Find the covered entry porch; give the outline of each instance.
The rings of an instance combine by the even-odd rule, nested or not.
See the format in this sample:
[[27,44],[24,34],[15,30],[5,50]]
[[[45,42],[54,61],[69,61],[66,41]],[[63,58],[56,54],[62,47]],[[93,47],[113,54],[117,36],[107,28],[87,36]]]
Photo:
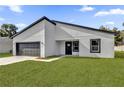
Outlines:
[[58,54],[61,55],[77,55],[78,57],[79,53],[79,40],[58,40],[56,41],[58,48]]

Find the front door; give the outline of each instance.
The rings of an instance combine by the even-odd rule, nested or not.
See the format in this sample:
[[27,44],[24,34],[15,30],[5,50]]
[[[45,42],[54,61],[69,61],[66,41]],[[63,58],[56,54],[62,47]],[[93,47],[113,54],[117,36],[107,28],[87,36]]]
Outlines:
[[66,43],[65,41],[65,54],[68,55],[72,55],[72,42],[71,41],[67,41]]

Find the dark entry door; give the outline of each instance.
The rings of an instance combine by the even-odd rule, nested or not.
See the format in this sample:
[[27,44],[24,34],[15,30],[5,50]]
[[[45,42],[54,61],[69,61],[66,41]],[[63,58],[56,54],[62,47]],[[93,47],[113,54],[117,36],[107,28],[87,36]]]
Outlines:
[[68,55],[72,55],[72,42],[71,41],[67,41],[66,43],[65,41],[65,54]]

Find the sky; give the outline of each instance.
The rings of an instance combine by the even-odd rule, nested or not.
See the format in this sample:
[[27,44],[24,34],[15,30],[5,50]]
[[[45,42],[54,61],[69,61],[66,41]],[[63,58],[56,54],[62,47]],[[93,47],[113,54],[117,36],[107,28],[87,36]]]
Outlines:
[[90,6],[86,5],[85,6],[81,5],[61,5],[25,5],[22,6],[16,5],[12,6],[0,6],[0,25],[5,23],[9,23],[14,24],[19,28],[18,31],[19,31],[29,25],[43,16],[45,16],[52,20],[56,20],[70,23],[77,24],[89,27],[98,28],[102,25],[110,27],[110,28],[115,27],[116,27],[121,30],[124,29],[124,28],[122,25],[122,24],[124,21],[124,6],[118,5],[94,5]]

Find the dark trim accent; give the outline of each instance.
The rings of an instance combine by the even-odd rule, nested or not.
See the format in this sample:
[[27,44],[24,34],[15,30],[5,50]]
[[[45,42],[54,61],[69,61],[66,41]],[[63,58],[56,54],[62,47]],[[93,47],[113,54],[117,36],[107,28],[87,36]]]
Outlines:
[[[90,49],[90,53],[101,53],[101,39],[90,39]],[[94,52],[91,50],[92,48],[91,41],[93,40],[99,40],[99,51],[98,52]]]
[[27,43],[40,43],[40,41],[35,41],[33,42],[15,42],[18,43],[24,44]]
[[[75,52],[79,52],[79,41],[72,41],[72,46],[73,52]],[[78,47],[77,45],[78,49],[77,51],[74,50],[74,42],[78,42]]]
[[83,26],[75,24],[64,22],[53,20],[52,19],[53,22],[58,23],[69,25],[82,28],[92,30],[102,32],[104,33],[115,34],[114,32],[106,31],[107,30],[102,30],[94,28]]
[[19,43],[16,43],[16,55],[19,55]]
[[51,23],[55,25],[57,24],[55,23],[49,19],[45,16],[43,16],[43,17],[34,22],[19,32],[11,37],[9,38],[13,38],[22,33],[36,24],[40,22],[45,19]]

